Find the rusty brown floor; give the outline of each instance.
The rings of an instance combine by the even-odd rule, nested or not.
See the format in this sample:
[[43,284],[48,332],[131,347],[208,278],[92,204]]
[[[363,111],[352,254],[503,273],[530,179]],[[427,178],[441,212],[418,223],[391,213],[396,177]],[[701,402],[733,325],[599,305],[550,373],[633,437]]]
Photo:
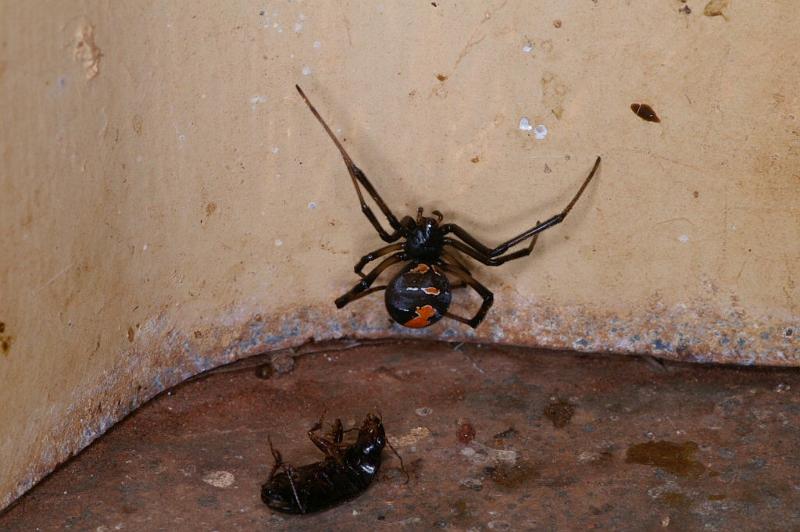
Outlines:
[[[290,372],[257,375],[250,361],[183,385],[149,403],[36,487],[0,518],[0,530],[254,530],[271,529],[366,530],[374,528],[476,530],[570,530],[592,528],[623,530],[800,530],[800,375],[797,371],[662,364],[651,359],[573,354],[462,345],[408,343],[364,346],[300,356]],[[288,461],[300,465],[320,458],[304,433],[323,412],[350,425],[379,408],[388,433],[406,462],[412,480],[405,485],[396,457],[385,451],[382,478],[359,498],[319,515],[296,517],[274,514],[260,502],[259,490],[271,467],[267,435]],[[285,357],[281,369],[290,369]]]

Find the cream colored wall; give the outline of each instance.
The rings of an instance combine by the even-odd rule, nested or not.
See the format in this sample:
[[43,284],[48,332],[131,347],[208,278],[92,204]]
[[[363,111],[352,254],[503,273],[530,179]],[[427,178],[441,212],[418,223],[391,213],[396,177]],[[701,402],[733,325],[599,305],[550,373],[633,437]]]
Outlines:
[[[360,213],[343,163],[292,87],[300,83],[398,214],[435,207],[488,242],[499,242],[562,208],[587,172],[596,154],[604,155],[601,173],[564,224],[542,235],[535,256],[494,270],[477,266],[476,276],[497,292],[495,307],[477,333],[449,322],[418,334],[437,339],[507,342],[617,352],[642,352],[683,360],[798,365],[800,223],[799,14],[794,0],[711,2],[724,15],[704,16],[705,0],[688,0],[692,14],[680,13],[681,1],[611,2],[557,1],[431,2],[0,2],[0,246],[0,337],[0,508],[143,401],[198,371],[254,353],[304,342],[310,338],[401,336],[408,331],[389,327],[379,296],[336,311],[331,301],[356,282],[351,267],[363,253],[382,245]],[[662,123],[641,121],[628,107],[639,100],[652,104]],[[549,129],[543,141],[517,128],[522,115]]]

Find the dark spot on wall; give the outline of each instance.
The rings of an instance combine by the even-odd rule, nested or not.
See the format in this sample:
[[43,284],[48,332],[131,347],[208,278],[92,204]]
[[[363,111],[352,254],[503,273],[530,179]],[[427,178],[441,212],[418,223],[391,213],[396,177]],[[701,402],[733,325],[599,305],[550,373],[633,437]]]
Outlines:
[[683,5],[682,7],[678,9],[679,13],[682,13],[687,15],[691,14],[692,10],[691,9],[688,5]]
[[561,28],[562,26],[562,21],[557,19],[553,21],[553,26],[557,29]]
[[645,103],[632,103],[630,107],[633,112],[639,117],[646,121],[659,123],[660,119],[655,112],[651,106]]
[[437,2],[431,2],[431,5],[434,7],[438,7],[438,6]]
[[543,415],[552,422],[554,427],[559,428],[565,427],[570,421],[575,411],[574,406],[568,402],[563,400],[558,400],[546,406],[543,411]]
[[205,211],[207,216],[209,216],[215,212],[217,208],[217,206],[215,202],[209,202],[206,206]]
[[129,327],[127,331],[127,338],[129,342],[133,342],[135,335],[135,333],[133,327]]
[[696,198],[700,197],[699,196],[699,191],[695,190],[693,193],[693,197]]
[[440,82],[443,82],[447,80],[448,78],[449,77],[443,74],[437,74],[436,77]]
[[695,442],[676,443],[667,441],[650,441],[629,447],[626,454],[626,463],[631,463],[656,467],[681,477],[697,478],[706,470],[705,466],[692,458],[698,447]]
[[12,336],[5,334],[7,328],[5,322],[0,322],[0,349],[5,356],[9,353],[13,340]]
[[203,334],[200,330],[195,330],[194,333],[193,332],[195,338],[202,338]]
[[473,157],[469,160],[473,163],[479,163],[480,161],[480,157],[477,155]]

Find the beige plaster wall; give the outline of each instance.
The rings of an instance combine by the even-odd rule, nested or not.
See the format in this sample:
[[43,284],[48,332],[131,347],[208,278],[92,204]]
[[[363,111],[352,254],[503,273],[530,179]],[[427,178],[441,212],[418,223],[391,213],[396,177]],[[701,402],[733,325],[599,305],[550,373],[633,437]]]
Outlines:
[[[476,276],[496,291],[496,305],[477,333],[449,322],[415,334],[457,340],[508,342],[614,352],[642,352],[683,360],[798,365],[800,230],[799,11],[794,0],[763,2],[688,0],[689,15],[678,0],[615,2],[578,0],[466,2],[366,2],[0,2],[0,345],[0,508],[143,401],[194,373],[240,357],[313,339],[411,335],[388,324],[379,295],[336,312],[331,301],[356,282],[351,267],[362,254],[381,245],[359,209],[340,157],[292,88],[299,81],[398,214],[436,207],[489,242],[497,242],[560,210],[584,177],[597,153],[605,157],[600,174],[564,225],[542,235],[536,256],[493,270],[477,267]],[[662,123],[647,123],[630,112],[631,102],[652,104]],[[543,141],[517,127],[522,116],[549,129]]]

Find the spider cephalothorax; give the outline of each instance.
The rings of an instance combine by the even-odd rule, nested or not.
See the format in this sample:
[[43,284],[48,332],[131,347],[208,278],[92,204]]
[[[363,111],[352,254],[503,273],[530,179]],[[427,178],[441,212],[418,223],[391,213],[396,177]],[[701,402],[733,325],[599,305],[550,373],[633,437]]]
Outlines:
[[[438,210],[431,211],[435,218],[423,216],[422,206],[418,210],[416,218],[406,216],[398,220],[379,195],[364,173],[356,166],[339,141],[300,88],[296,86],[299,93],[339,150],[353,181],[363,212],[383,240],[391,244],[363,256],[353,269],[362,279],[349,291],[334,301],[338,308],[376,291],[385,290],[386,307],[392,319],[404,326],[414,328],[426,327],[446,316],[469,325],[474,328],[480,324],[493,302],[493,294],[473,277],[458,253],[462,253],[486,265],[496,266],[531,253],[541,232],[562,222],[578,200],[597,171],[601,158],[597,157],[590,172],[573,198],[562,211],[511,239],[493,248],[484,245],[458,225],[449,223],[442,224],[443,216]],[[450,313],[451,290],[465,286],[473,288],[483,299],[481,307],[472,318],[466,318]],[[361,189],[362,185],[388,220],[392,232],[387,231],[378,221],[374,213],[364,200]],[[386,285],[371,286],[384,270],[401,262],[408,262]],[[387,255],[368,275],[361,272],[366,264]],[[528,246],[512,252],[508,250],[529,239]],[[452,284],[448,275],[457,281]]]

